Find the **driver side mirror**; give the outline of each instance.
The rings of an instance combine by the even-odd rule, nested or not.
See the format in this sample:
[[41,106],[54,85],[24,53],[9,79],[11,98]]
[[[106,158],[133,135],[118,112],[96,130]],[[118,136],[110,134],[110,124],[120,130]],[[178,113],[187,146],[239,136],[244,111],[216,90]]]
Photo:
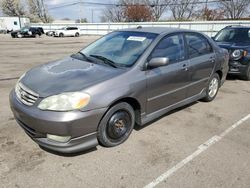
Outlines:
[[168,65],[169,63],[169,58],[165,57],[155,57],[157,58],[153,58],[148,62],[147,66],[150,68],[155,68]]

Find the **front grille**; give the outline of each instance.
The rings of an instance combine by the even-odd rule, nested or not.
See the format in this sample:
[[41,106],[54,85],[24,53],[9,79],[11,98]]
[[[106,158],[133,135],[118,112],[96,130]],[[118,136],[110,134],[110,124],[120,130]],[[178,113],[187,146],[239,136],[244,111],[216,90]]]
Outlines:
[[35,103],[39,96],[38,94],[32,91],[25,86],[21,83],[20,82],[18,83],[17,84],[15,88],[15,92],[17,96],[17,97],[22,103],[26,105],[31,106]]

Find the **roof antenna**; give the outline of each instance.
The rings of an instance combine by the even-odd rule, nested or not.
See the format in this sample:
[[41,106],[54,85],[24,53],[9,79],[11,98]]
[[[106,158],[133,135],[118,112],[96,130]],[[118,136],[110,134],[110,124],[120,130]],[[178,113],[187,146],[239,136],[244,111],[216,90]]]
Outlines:
[[142,29],[142,26],[138,26],[137,29]]

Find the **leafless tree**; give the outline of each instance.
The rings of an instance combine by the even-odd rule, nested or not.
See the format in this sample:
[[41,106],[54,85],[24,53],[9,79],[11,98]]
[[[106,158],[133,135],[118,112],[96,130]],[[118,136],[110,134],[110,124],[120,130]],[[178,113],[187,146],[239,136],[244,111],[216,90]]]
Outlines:
[[225,14],[226,17],[232,19],[237,19],[241,18],[246,14],[248,13],[248,10],[250,6],[250,0],[230,0],[226,1],[224,0],[220,0],[219,4],[222,9],[224,10]]
[[219,8],[215,8],[211,9],[213,8],[203,7],[205,8],[200,9],[199,8],[193,16],[195,18],[199,20],[219,20],[224,19],[224,14],[225,14],[223,10]]
[[106,21],[115,22],[121,22],[125,21],[124,12],[123,7],[121,6],[107,6],[103,12],[103,14],[101,18],[103,22],[108,22]]
[[150,8],[151,8],[153,19],[153,21],[159,21],[159,20],[162,15],[166,10],[170,3],[170,0],[147,0],[147,3]]
[[30,17],[32,21],[35,21],[39,20],[45,23],[51,22],[52,20],[51,16],[49,16],[47,9],[47,8],[44,3],[44,0],[28,0],[29,12],[29,17]]
[[185,20],[189,20],[193,15],[195,11],[195,9],[197,5],[195,3],[199,1],[197,0],[171,0],[171,2],[169,6],[172,13],[172,15],[175,20],[180,20],[178,21]]
[[9,16],[21,16],[25,15],[25,13],[24,6],[22,5],[20,0],[2,0],[0,3],[3,14]]

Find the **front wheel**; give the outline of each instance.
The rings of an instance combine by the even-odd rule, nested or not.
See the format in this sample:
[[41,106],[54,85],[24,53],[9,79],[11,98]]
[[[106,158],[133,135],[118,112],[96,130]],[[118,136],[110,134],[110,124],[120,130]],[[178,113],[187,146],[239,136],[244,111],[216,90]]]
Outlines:
[[220,85],[220,78],[218,74],[216,72],[210,79],[209,83],[206,89],[206,95],[203,99],[203,101],[208,102],[213,101],[216,96],[218,92]]
[[250,64],[247,69],[246,74],[243,76],[241,76],[241,79],[249,81],[250,79]]
[[116,146],[124,142],[130,135],[134,127],[135,121],[135,114],[133,109],[128,103],[122,102],[117,104],[110,108],[102,119],[99,125],[98,130],[97,136],[99,141],[101,145],[108,147],[111,147]]

